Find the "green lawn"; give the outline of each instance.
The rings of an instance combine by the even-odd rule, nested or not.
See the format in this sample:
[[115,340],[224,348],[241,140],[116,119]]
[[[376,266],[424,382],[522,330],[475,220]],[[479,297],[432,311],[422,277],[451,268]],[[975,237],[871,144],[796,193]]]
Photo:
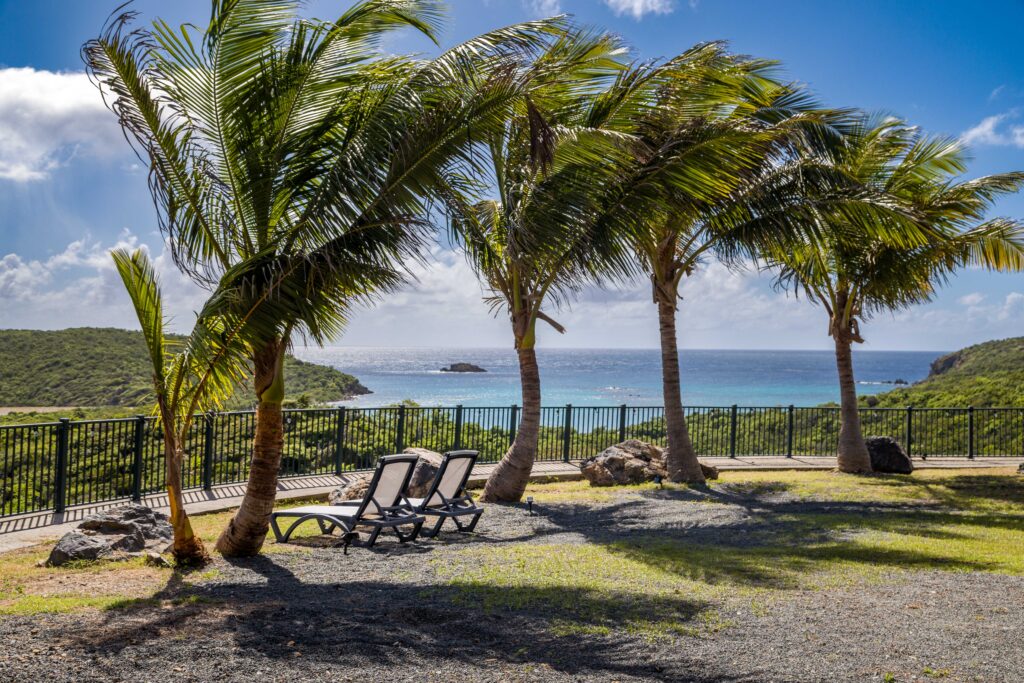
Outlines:
[[[1007,469],[993,470],[928,470],[908,476],[856,476],[825,472],[726,472],[706,499],[677,486],[656,494],[654,485],[593,489],[582,482],[561,482],[531,486],[528,493],[547,509],[563,504],[609,505],[653,495],[681,495],[680,506],[743,502],[759,509],[742,534],[702,535],[702,541],[667,540],[654,532],[633,531],[628,537],[555,545],[536,539],[502,543],[463,543],[447,546],[432,555],[438,588],[455,589],[455,599],[483,610],[524,609],[534,604],[559,605],[566,616],[556,631],[602,633],[617,624],[637,631],[655,633],[674,629],[696,634],[728,627],[728,619],[719,614],[722,603],[739,601],[757,610],[793,589],[825,589],[860,581],[897,580],[915,570],[974,571],[1024,575],[1024,478]],[[116,607],[160,598],[173,572],[147,567],[138,562],[108,563],[57,569],[36,567],[36,561],[45,558],[49,547],[41,546],[0,555],[0,613],[30,613]],[[195,529],[211,547],[231,512],[194,516]],[[278,546],[268,539],[266,553],[310,552],[301,545]],[[184,589],[211,576],[215,569],[182,576]],[[312,536],[317,528],[311,523],[304,534]]]

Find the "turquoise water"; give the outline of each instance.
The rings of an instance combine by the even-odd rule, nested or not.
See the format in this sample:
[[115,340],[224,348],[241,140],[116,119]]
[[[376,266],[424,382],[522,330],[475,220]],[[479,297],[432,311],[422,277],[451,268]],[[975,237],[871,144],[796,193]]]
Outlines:
[[[387,405],[408,399],[425,406],[505,406],[520,402],[518,370],[515,353],[510,349],[332,348],[297,348],[296,355],[303,359],[328,365],[353,375],[375,393],[344,403],[364,407]],[[785,405],[808,406],[839,400],[833,353],[825,351],[747,351],[685,350],[681,352],[684,402],[697,406],[766,406]],[[539,349],[538,354],[544,405],[617,405],[646,406],[661,405],[660,352],[655,349],[610,350],[592,349]],[[853,357],[861,394],[877,393],[893,388],[884,382],[899,379],[914,382],[927,376],[930,362],[940,355],[935,352],[857,351]],[[470,362],[487,369],[486,373],[441,373],[440,368],[454,362]]]

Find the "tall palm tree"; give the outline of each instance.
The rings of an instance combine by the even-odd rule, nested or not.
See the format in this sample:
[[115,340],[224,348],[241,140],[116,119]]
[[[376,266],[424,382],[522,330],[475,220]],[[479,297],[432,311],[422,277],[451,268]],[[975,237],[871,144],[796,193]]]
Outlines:
[[119,16],[83,48],[84,60],[133,146],[150,166],[150,185],[163,230],[177,265],[197,281],[222,292],[220,303],[238,317],[263,302],[241,335],[248,347],[253,371],[256,419],[250,475],[241,506],[216,544],[224,555],[257,554],[268,531],[283,444],[284,352],[297,334],[319,344],[340,334],[351,306],[391,290],[403,280],[403,263],[418,257],[429,229],[428,210],[437,186],[458,186],[452,171],[469,163],[475,136],[500,122],[499,114],[514,91],[508,61],[546,41],[558,28],[558,22],[535,22],[493,31],[427,60],[384,55],[378,44],[387,31],[414,29],[434,39],[443,6],[435,0],[363,0],[330,23],[297,18],[297,0],[214,0],[211,21],[204,31],[157,22],[150,30],[131,29],[132,13]]
[[[802,146],[815,148],[836,137],[846,116],[844,112],[816,110],[804,89],[779,82],[772,77],[773,63],[730,55],[721,43],[697,45],[653,70],[648,80],[654,105],[647,108],[632,130],[638,152],[635,161],[622,174],[616,203],[633,207],[623,228],[629,232],[639,265],[650,281],[659,323],[667,442],[667,466],[671,480],[701,483],[705,480],[688,432],[682,403],[676,322],[682,284],[712,255],[737,264],[766,250],[813,237],[813,225],[795,218],[803,186],[835,186],[834,173],[801,161],[795,150]],[[851,201],[852,210],[872,211],[870,206]]]
[[542,320],[560,333],[565,330],[550,314],[550,309],[572,296],[582,285],[601,277],[602,273],[628,269],[623,246],[614,230],[601,228],[598,218],[602,192],[613,185],[614,173],[630,151],[609,123],[629,114],[623,111],[625,98],[617,91],[618,102],[605,92],[609,89],[626,92],[634,86],[629,79],[622,79],[624,50],[614,37],[575,32],[558,41],[518,74],[524,95],[509,111],[503,128],[483,136],[485,175],[497,197],[477,202],[474,192],[453,192],[448,196],[453,241],[460,245],[489,293],[486,300],[494,309],[507,311],[519,364],[522,396],[521,420],[514,441],[488,479],[481,498],[486,501],[517,501],[524,492],[537,453],[541,406],[540,373],[536,358],[537,322]]
[[181,478],[185,444],[194,414],[219,407],[247,374],[245,347],[236,333],[240,326],[210,312],[201,312],[191,333],[174,354],[165,333],[165,317],[160,286],[149,258],[143,250],[128,251],[120,249],[111,252],[117,270],[128,293],[139,321],[150,358],[157,408],[164,445],[167,490],[171,513],[170,520],[173,530],[172,553],[178,566],[199,566],[208,560],[208,555],[200,538],[194,532],[183,503]]
[[984,219],[996,198],[1024,187],[1024,173],[1014,172],[964,180],[957,178],[966,171],[964,148],[955,140],[927,136],[895,118],[863,115],[824,160],[853,181],[903,211],[921,227],[925,238],[919,241],[895,241],[864,232],[874,226],[861,224],[856,218],[838,211],[817,211],[815,216],[827,238],[783,252],[775,252],[768,265],[778,269],[777,286],[805,294],[811,302],[822,306],[829,318],[828,333],[833,338],[840,389],[841,423],[838,447],[838,468],[845,472],[871,472],[871,462],[860,427],[851,345],[864,342],[860,323],[879,311],[892,311],[930,300],[938,287],[962,267],[975,266],[998,270],[1024,269],[1024,224],[1004,218]]

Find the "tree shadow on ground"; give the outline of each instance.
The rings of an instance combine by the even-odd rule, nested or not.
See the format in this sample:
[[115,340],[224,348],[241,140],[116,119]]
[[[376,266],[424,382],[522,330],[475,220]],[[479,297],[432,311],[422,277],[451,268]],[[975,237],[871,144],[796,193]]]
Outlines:
[[[368,581],[347,577],[315,583],[301,580],[274,555],[232,561],[231,573],[242,580],[186,586],[174,578],[156,599],[163,605],[108,611],[101,626],[69,636],[69,645],[90,655],[118,656],[127,646],[160,648],[163,656],[173,658],[180,641],[166,636],[173,631],[191,638],[229,639],[247,657],[267,659],[292,668],[299,660],[322,676],[336,667],[357,671],[363,666],[383,667],[432,673],[449,661],[493,675],[504,667],[538,666],[574,676],[639,677],[652,680],[731,681],[733,677],[703,665],[692,671],[654,660],[643,637],[632,636],[623,629],[608,637],[608,625],[621,629],[628,617],[639,615],[686,624],[696,622],[709,605],[683,597],[647,597],[633,593],[628,597],[568,588],[503,587],[503,608],[488,610],[473,589],[455,585]],[[549,626],[562,620],[575,624],[574,633],[560,634]]]

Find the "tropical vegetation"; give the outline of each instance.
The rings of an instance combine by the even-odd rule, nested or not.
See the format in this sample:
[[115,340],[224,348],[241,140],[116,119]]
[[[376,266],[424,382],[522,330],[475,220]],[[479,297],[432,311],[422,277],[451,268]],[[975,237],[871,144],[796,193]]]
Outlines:
[[872,225],[859,224],[862,216],[845,211],[816,210],[813,219],[821,228],[822,239],[765,253],[769,266],[779,269],[777,285],[806,295],[809,301],[822,306],[828,316],[828,333],[834,339],[841,398],[842,421],[839,436],[838,466],[845,472],[871,472],[871,462],[860,425],[851,349],[853,343],[864,343],[860,324],[878,311],[894,311],[931,300],[937,288],[959,269],[974,266],[998,270],[1024,270],[1024,224],[1004,218],[984,219],[996,198],[1024,187],[1024,173],[1007,173],[965,180],[959,177],[967,170],[964,149],[957,140],[925,136],[917,129],[893,117],[861,116],[833,149],[815,158],[848,176],[857,185],[889,202],[921,229],[921,237],[885,233],[871,236]]
[[[70,328],[62,330],[0,330],[0,407],[24,407],[27,413],[34,407],[60,406],[87,409],[90,414],[109,417],[148,413],[155,402],[145,341],[140,332],[110,328]],[[356,378],[326,366],[302,361],[287,353],[283,368],[289,379],[289,399],[293,405],[304,406],[331,403],[370,392]],[[222,403],[227,410],[252,409],[253,401],[245,390],[237,390]],[[166,334],[170,343],[183,343],[184,335]],[[112,408],[105,411],[96,408]]]
[[251,367],[256,415],[245,498],[217,542],[225,555],[254,555],[265,541],[285,445],[285,354],[298,338],[320,344],[341,334],[354,307],[373,303],[405,283],[410,264],[425,258],[435,225],[447,219],[451,241],[464,250],[496,311],[508,313],[520,366],[523,411],[513,441],[485,487],[485,500],[520,500],[542,437],[540,373],[535,354],[538,320],[562,331],[552,312],[587,285],[649,277],[661,332],[669,464],[673,480],[702,482],[681,399],[675,320],[686,277],[712,256],[738,268],[749,262],[777,271],[779,286],[805,294],[829,312],[843,399],[838,463],[847,471],[870,470],[858,420],[849,349],[867,315],[924,301],[957,269],[971,264],[1007,270],[1024,268],[1018,221],[984,218],[997,196],[1017,190],[1024,175],[1012,173],[965,181],[963,150],[953,141],[929,138],[899,121],[819,108],[803,88],[778,81],[771,63],[732,55],[720,44],[705,43],[663,62],[636,63],[619,39],[557,18],[498,29],[427,58],[388,54],[380,41],[394,31],[414,31],[436,41],[443,8],[436,0],[362,0],[331,22],[302,18],[297,0],[213,0],[209,25],[133,27],[131,11],[116,16],[82,51],[90,73],[149,172],[162,233],[178,268],[212,292],[199,323],[212,329],[230,329]]

